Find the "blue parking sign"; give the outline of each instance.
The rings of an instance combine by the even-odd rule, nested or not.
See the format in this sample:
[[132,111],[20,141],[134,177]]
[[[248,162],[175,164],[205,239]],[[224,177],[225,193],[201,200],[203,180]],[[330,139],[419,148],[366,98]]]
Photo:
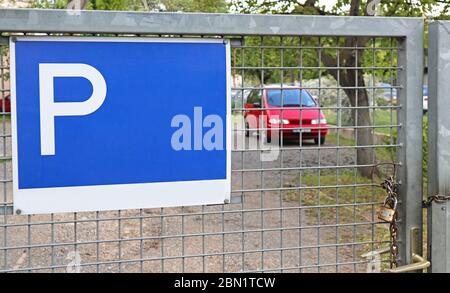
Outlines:
[[231,116],[229,42],[222,39],[148,38],[41,37],[20,37],[11,41],[11,66],[14,208],[24,214],[89,211],[224,203],[230,196]]

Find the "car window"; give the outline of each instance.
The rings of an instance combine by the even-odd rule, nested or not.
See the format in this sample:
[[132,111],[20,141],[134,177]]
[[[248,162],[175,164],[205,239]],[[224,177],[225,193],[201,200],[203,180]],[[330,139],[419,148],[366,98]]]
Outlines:
[[260,103],[261,101],[261,90],[252,90],[249,95],[247,99],[247,103],[250,104],[256,103],[256,102]]
[[283,90],[279,89],[280,90],[268,90],[267,95],[267,101],[270,106],[304,106],[308,107],[317,105],[312,97],[306,90],[294,89]]
[[247,101],[245,101],[249,104],[252,104],[253,102],[254,91],[252,90],[249,95],[248,94]]

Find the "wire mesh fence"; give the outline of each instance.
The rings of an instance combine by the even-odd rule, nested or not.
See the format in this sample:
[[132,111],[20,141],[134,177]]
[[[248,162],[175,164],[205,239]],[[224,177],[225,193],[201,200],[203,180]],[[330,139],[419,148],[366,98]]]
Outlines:
[[[376,166],[380,162],[398,162],[397,153],[401,145],[397,140],[397,132],[402,126],[396,115],[402,105],[397,102],[397,93],[403,86],[397,77],[402,68],[397,56],[402,49],[397,38],[386,37],[242,36],[217,36],[231,39],[232,107],[232,203],[221,205],[43,215],[12,215],[12,187],[9,64],[8,45],[1,45],[1,160],[0,271],[53,272],[364,272],[371,266],[371,259],[364,257],[365,253],[390,246],[388,226],[376,218],[375,210],[383,201],[385,195],[379,185],[380,178],[393,172]],[[381,267],[387,265],[388,257],[383,255]],[[132,96],[124,102],[132,103]],[[158,37],[185,37],[176,35]]]

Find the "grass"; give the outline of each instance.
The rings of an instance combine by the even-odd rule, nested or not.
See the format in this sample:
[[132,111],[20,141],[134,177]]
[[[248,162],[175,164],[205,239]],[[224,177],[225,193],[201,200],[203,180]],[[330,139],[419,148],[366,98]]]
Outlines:
[[0,122],[4,119],[6,121],[10,121],[11,119],[11,115],[10,113],[6,113],[4,114],[0,114]]
[[[372,117],[374,117],[373,126],[390,126],[397,125],[397,116],[395,111],[390,109],[376,109],[372,111]],[[323,110],[324,114],[326,117],[329,124],[334,125],[338,125],[337,116],[337,110],[325,109],[327,110]],[[395,132],[396,127],[381,127],[379,128],[374,128],[375,133],[390,135],[390,134]],[[354,124],[349,121],[348,113],[341,113],[341,126],[350,126]]]
[[[329,233],[325,236],[330,243],[366,243],[356,246],[354,253],[358,256],[370,251],[388,247],[388,243],[378,244],[373,244],[369,242],[387,242],[390,238],[389,230],[387,224],[374,225],[369,222],[377,222],[376,210],[380,204],[373,203],[382,203],[387,193],[378,186],[382,179],[375,176],[373,180],[360,175],[354,167],[346,169],[304,170],[301,175],[301,185],[304,189],[286,192],[285,200],[299,202],[301,206],[305,208],[306,215],[311,225],[331,225],[337,233]],[[329,143],[342,146],[355,146],[355,140],[339,136],[335,133],[331,133],[326,137]],[[394,157],[394,151],[386,147],[375,149],[378,162],[391,162]],[[336,229],[335,224],[343,225]],[[384,263],[381,267],[385,268],[388,264]]]
[[[340,244],[351,243],[363,243],[357,246],[347,245],[348,250],[354,249],[356,258],[367,252],[388,247],[388,242],[390,238],[388,224],[373,225],[369,222],[378,222],[376,214],[378,204],[372,203],[382,202],[386,194],[380,187],[368,185],[381,181],[376,177],[373,182],[369,179],[360,177],[355,171],[349,170],[332,171],[328,170],[306,171],[301,175],[302,186],[312,188],[295,191],[291,191],[286,195],[285,200],[299,202],[305,210],[306,216],[310,225],[331,225],[337,233],[328,233],[321,237],[321,241]],[[318,188],[322,186],[340,186],[331,188]],[[387,263],[383,263],[383,269],[387,267]],[[364,185],[368,186],[348,186],[351,185]],[[343,225],[338,228],[333,225]],[[372,241],[378,242],[373,245]],[[352,254],[349,250],[348,254]]]
[[[376,156],[378,162],[390,162],[395,161],[395,149],[391,147],[381,147],[375,148],[375,152]],[[339,136],[335,133],[332,132],[327,135],[326,140],[330,143],[334,145],[341,146],[355,146],[357,145],[354,139],[344,137],[340,134]]]

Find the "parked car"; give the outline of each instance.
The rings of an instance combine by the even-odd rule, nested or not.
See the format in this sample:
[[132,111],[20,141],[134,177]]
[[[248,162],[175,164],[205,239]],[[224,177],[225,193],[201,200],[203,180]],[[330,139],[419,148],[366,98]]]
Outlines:
[[[0,112],[6,113],[10,113],[11,111],[10,99],[10,95],[6,95],[4,99],[4,101],[0,96]],[[4,105],[4,110],[3,108]]]
[[267,141],[271,143],[273,129],[279,130],[283,137],[288,139],[292,138],[313,139],[316,144],[324,144],[328,131],[328,127],[326,119],[318,104],[314,99],[309,92],[301,88],[292,86],[282,88],[278,85],[266,85],[261,87],[256,88],[250,92],[245,105],[246,110],[244,114],[246,131],[245,132],[246,136],[250,136],[250,130],[253,129],[267,128]]
[[[396,88],[392,88],[391,84],[385,83],[379,83],[378,82],[377,87],[381,88],[382,90],[381,98],[386,99],[384,100],[389,101],[392,99],[393,102],[395,102],[397,98],[397,92]],[[425,114],[428,110],[428,87],[427,85],[423,85],[423,113]]]
[[428,110],[428,87],[429,86],[425,85],[423,87],[423,113],[425,114]]
[[395,101],[397,98],[397,89],[392,86],[391,84],[381,82],[375,85],[379,88],[381,92],[379,96],[381,98],[387,101]]

